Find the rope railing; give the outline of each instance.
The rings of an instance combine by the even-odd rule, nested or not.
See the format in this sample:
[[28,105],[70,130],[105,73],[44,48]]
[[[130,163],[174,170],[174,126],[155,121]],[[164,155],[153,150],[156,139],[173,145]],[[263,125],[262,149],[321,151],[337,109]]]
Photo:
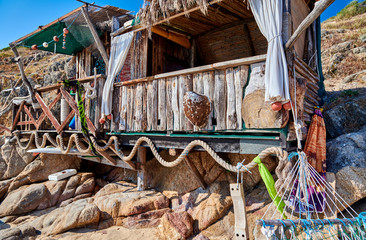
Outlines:
[[[181,163],[195,147],[201,147],[221,166],[226,170],[237,173],[238,169],[223,159],[205,142],[201,140],[194,140],[188,144],[180,155],[174,161],[167,161],[161,157],[151,139],[147,137],[140,137],[134,145],[130,153],[126,156],[119,147],[120,145],[117,136],[111,136],[105,145],[100,145],[95,137],[91,136],[92,143],[97,151],[103,152],[114,146],[114,148],[116,153],[121,160],[127,162],[132,161],[133,157],[137,154],[138,147],[145,143],[146,143],[159,163],[165,167],[174,167]],[[17,140],[19,147],[25,150],[31,147],[33,139],[37,148],[43,148],[47,145],[47,140],[55,147],[61,150],[62,154],[68,154],[74,145],[80,153],[89,154],[92,152],[90,147],[84,147],[78,135],[74,133],[69,137],[67,145],[64,144],[63,138],[61,135],[57,135],[55,140],[47,133],[44,134],[41,141],[36,131],[31,133],[28,143],[25,144],[20,141],[19,133],[15,131],[15,136]],[[264,150],[258,155],[261,160],[273,154],[277,156],[281,163],[287,162],[287,152],[279,147],[271,147]],[[241,173],[247,172],[257,166],[256,162],[251,162],[240,169]]]

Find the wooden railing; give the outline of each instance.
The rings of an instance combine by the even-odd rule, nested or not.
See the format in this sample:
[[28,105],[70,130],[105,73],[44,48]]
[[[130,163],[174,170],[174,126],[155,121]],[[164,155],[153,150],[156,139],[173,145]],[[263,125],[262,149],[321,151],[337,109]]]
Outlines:
[[[41,108],[40,110],[36,110],[29,104],[24,101],[16,108],[16,112],[13,118],[13,124],[11,130],[13,131],[17,129],[26,131],[33,130],[51,130],[53,129],[60,133],[65,130],[74,116],[80,117],[78,107],[74,97],[63,88],[61,82],[53,85],[36,89],[35,97]],[[95,135],[97,130],[96,127],[99,119],[92,121],[89,119],[94,117],[95,112],[90,110],[91,106],[88,106],[86,117],[87,125],[90,132]],[[70,112],[62,122],[60,118],[55,116],[54,112],[61,113],[60,102],[62,98],[65,99],[68,105]],[[105,77],[101,75],[97,75],[77,80],[82,84],[85,84],[90,82],[96,78],[99,84],[104,83]],[[45,99],[42,97],[42,93],[52,92],[50,91],[57,91],[56,95],[53,99],[50,104],[46,104]],[[50,122],[51,126],[45,126],[45,121],[47,118]],[[94,99],[95,105],[98,105],[98,100]],[[76,124],[76,130],[80,130]]]
[[[244,86],[247,80],[249,65],[253,63],[265,61],[266,55],[258,56],[234,60],[157,75],[150,77],[123,82],[115,84],[114,95],[113,100],[119,99],[113,104],[114,112],[114,119],[118,119],[120,124],[118,130],[129,132],[162,131],[188,131],[239,130],[243,129],[241,112],[241,108],[243,97]],[[192,125],[185,116],[183,106],[183,97],[186,91],[193,91],[197,93],[206,95],[211,100],[211,113],[208,120],[208,124],[204,128],[200,129]]]

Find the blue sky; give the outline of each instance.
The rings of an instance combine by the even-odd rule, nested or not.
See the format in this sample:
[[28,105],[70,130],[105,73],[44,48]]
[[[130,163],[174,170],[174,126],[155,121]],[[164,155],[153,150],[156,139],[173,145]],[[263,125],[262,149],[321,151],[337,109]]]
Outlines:
[[[82,5],[81,3],[74,0],[61,0],[57,1],[53,0],[0,0],[0,49],[7,47],[9,43],[35,30],[39,26],[44,25]],[[96,4],[103,6],[104,5],[110,5],[137,12],[139,8],[142,4],[144,0],[94,0]],[[323,14],[322,21],[334,15],[350,2],[350,0],[336,0]]]

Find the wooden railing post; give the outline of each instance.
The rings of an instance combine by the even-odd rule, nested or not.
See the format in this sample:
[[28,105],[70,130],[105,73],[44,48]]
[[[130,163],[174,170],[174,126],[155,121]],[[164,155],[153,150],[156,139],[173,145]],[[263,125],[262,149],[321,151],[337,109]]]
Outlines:
[[138,148],[137,155],[137,160],[140,164],[140,170],[138,170],[137,175],[137,187],[139,191],[142,191],[146,189],[147,188],[147,184],[146,167],[146,148],[144,147],[139,146]]

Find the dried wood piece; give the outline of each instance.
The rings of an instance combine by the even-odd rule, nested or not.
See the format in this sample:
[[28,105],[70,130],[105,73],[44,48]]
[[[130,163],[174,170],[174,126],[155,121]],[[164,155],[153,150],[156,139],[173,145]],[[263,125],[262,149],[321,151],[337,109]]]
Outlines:
[[227,101],[226,122],[226,129],[236,129],[237,124],[236,103],[236,92],[235,88],[234,77],[233,68],[227,68],[226,71],[226,81],[227,97]]
[[23,109],[25,102],[26,101],[22,101],[16,114],[14,118],[13,123],[11,130],[12,131],[14,131],[18,123],[22,109]]
[[174,128],[174,115],[172,107],[172,83],[171,79],[167,79],[166,82],[166,115],[167,127],[167,131],[172,131]]
[[[204,91],[204,95],[208,97],[210,101],[210,108],[213,109],[214,107],[214,93],[215,85],[214,76],[214,72],[212,71],[208,72],[203,73],[203,79]],[[210,114],[208,118],[208,122],[207,126],[203,129],[208,130],[213,130],[212,119],[213,121],[213,111],[210,111]]]
[[226,100],[227,102],[226,93],[225,72],[224,70],[216,70],[215,73],[215,83],[214,100],[214,104],[216,123],[216,130],[222,130],[226,129]]
[[178,91],[179,91],[178,97],[179,101],[179,109],[180,129],[178,130],[182,131],[186,130],[186,118],[184,113],[183,102],[184,95],[187,90],[186,89],[185,80],[185,76],[179,76],[179,87]]
[[173,130],[175,131],[179,131],[180,129],[180,117],[179,98],[179,81],[178,77],[173,77],[172,80],[172,101],[173,119]]
[[159,131],[165,131],[167,123],[166,122],[167,118],[166,113],[166,81],[165,79],[162,79],[158,80],[158,124],[159,122],[158,127],[157,125]]
[[[203,73],[195,73],[197,74],[193,74],[193,91],[198,94],[204,95],[203,75]],[[194,131],[198,131],[201,129],[197,126],[198,125],[194,126]],[[195,125],[194,123],[193,125]],[[192,124],[192,121],[191,122]]]

